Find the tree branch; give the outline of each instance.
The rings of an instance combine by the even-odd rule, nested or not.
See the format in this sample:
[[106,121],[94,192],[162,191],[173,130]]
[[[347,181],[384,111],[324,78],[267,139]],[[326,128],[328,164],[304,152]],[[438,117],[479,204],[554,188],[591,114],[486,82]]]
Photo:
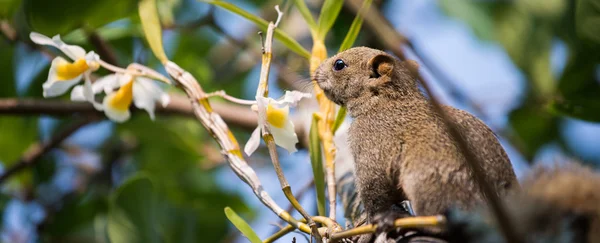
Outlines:
[[[29,99],[6,98],[0,100],[0,114],[9,115],[40,115],[63,116],[69,116],[76,113],[91,114],[99,114],[103,115],[103,112],[97,110],[90,104],[86,102],[76,102],[52,99]],[[257,123],[256,121],[257,117],[255,113],[251,111],[249,107],[224,103],[214,103],[214,110],[221,115],[226,122],[234,124],[247,130],[255,129]],[[157,104],[156,113],[163,115],[175,115],[193,118],[195,117],[191,105],[186,97],[171,94],[171,101],[165,108]],[[132,109],[137,112],[140,109]]]
[[35,165],[43,155],[60,144],[71,135],[79,129],[84,126],[98,119],[97,116],[90,116],[90,117],[82,119],[71,124],[63,130],[55,134],[49,141],[36,143],[30,146],[27,150],[17,162],[13,163],[13,166],[6,169],[2,175],[0,175],[0,184],[13,175],[28,167]]

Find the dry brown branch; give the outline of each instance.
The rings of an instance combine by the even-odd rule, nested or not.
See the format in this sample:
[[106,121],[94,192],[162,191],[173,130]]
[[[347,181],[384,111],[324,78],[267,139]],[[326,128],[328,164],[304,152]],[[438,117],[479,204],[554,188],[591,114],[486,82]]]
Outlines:
[[[27,115],[36,116],[40,115],[63,116],[69,116],[80,113],[83,114],[98,114],[103,116],[103,112],[97,110],[90,104],[86,102],[79,102],[51,99],[38,99],[28,98],[24,99],[10,98],[0,99],[0,114],[5,115]],[[255,113],[251,111],[249,107],[225,103],[213,103],[213,109],[227,122],[248,130],[254,129],[258,125],[256,121],[257,117]],[[175,115],[187,117],[194,117],[194,113],[191,105],[186,97],[179,95],[175,95],[171,94],[171,101],[165,108],[158,104],[156,107],[156,113],[164,115]],[[139,111],[137,108],[132,110]]]
[[[97,114],[103,116],[102,112],[97,110],[90,104],[86,102],[77,102],[53,99],[42,99],[26,98],[22,99],[14,98],[0,98],[0,115],[11,115],[34,116],[44,115],[55,116],[70,116],[76,114]],[[238,105],[220,102],[214,102],[211,104],[214,111],[222,117],[225,122],[248,131],[255,129],[257,125],[257,115],[247,106]],[[170,94],[171,100],[167,106],[157,105],[156,110],[157,114],[166,115],[172,115],[195,118],[194,112],[189,101],[185,96],[174,94]],[[299,137],[304,137],[306,134],[299,118],[294,119],[296,131]],[[301,148],[306,148],[306,140],[301,138],[299,144]],[[131,108],[135,112],[139,112],[139,109]]]
[[3,174],[0,175],[0,184],[13,175],[28,167],[35,165],[43,155],[60,144],[71,135],[79,129],[84,126],[96,120],[97,120],[97,116],[89,116],[89,117],[82,119],[71,124],[63,130],[58,132],[48,141],[35,143],[30,146],[17,162],[13,163],[13,165],[5,170]]
[[312,230],[305,224],[299,222],[286,212],[278,205],[274,201],[264,190],[260,181],[255,172],[247,163],[243,157],[238,143],[226,124],[223,120],[213,109],[206,97],[206,93],[202,89],[196,79],[188,72],[184,70],[176,64],[170,61],[165,61],[164,65],[167,72],[176,82],[179,87],[185,91],[192,105],[194,113],[198,119],[220,146],[223,154],[227,159],[231,168],[242,181],[249,185],[260,201],[282,219],[302,231],[308,233]]
[[[316,224],[308,213],[300,204],[294,196],[290,186],[286,179],[280,164],[279,157],[273,135],[271,134],[266,118],[266,108],[262,102],[258,102],[258,110],[261,127],[262,135],[263,139],[267,145],[272,162],[283,191],[286,197],[297,211],[302,215],[312,230],[312,234],[315,238],[317,243],[323,242],[320,235]],[[274,6],[278,14],[277,20],[275,23],[271,22],[269,23],[264,44],[262,51],[262,63],[259,84],[257,88],[256,98],[263,97],[268,97],[268,82],[271,63],[273,54],[272,50],[273,34],[274,30],[279,23],[283,14],[279,9],[278,6]]]

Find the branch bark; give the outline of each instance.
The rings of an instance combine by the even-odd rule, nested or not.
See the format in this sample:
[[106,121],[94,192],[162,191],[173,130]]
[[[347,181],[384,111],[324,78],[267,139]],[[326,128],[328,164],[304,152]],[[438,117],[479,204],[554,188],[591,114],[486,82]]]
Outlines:
[[28,167],[35,165],[43,155],[62,143],[66,139],[71,135],[84,126],[98,119],[97,116],[93,115],[75,122],[63,130],[54,135],[51,139],[45,142],[39,142],[32,145],[29,148],[16,163],[13,164],[13,166],[6,169],[4,173],[0,175],[0,184],[1,184],[13,175],[19,172]]
[[[105,116],[102,112],[97,110],[90,104],[86,102],[76,102],[54,99],[44,99],[26,98],[22,99],[16,98],[0,98],[0,115],[9,115],[32,116],[46,115],[53,116],[70,116],[74,114],[95,114]],[[253,131],[257,125],[257,114],[248,107],[226,103],[211,102],[213,110],[222,117],[225,122],[248,131]],[[156,113],[162,115],[171,115],[195,118],[192,106],[187,98],[181,95],[171,94],[171,101],[165,108],[160,105],[156,105]],[[305,136],[304,126],[300,124],[302,121],[298,116],[297,119],[293,119],[296,127],[296,132],[300,138]],[[299,144],[301,148],[307,148],[306,140],[304,139],[299,139]],[[140,110],[134,108],[133,111],[137,112]]]
[[[103,115],[102,111],[98,111],[90,104],[86,102],[76,102],[52,99],[39,99],[27,98],[25,99],[11,98],[0,99],[0,114],[5,115],[25,115],[34,116],[39,115],[62,116],[69,116],[78,113]],[[255,113],[251,111],[249,107],[224,103],[215,103],[212,105],[216,112],[220,114],[226,122],[236,125],[247,130],[251,130],[255,128],[257,123],[256,121],[257,117]],[[171,102],[165,108],[158,104],[155,112],[162,115],[174,115],[195,118],[194,113],[188,99],[180,95],[171,95]],[[133,111],[139,111],[137,108]]]

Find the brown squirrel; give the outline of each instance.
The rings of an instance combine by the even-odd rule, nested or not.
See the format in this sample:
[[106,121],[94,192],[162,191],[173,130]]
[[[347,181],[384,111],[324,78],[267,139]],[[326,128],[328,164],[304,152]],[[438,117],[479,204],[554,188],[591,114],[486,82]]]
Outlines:
[[[551,243],[600,242],[600,175],[589,168],[574,162],[567,162],[560,165],[548,166],[537,165],[526,175],[519,188],[510,193],[504,200],[514,228],[524,241],[533,243],[538,242]],[[492,217],[486,206],[477,210],[464,213],[452,212],[447,215],[448,222],[449,242],[474,243],[501,243],[506,242],[493,223]]]
[[[533,232],[553,232],[554,235],[569,232],[572,241],[564,240],[559,242],[600,242],[600,175],[589,168],[576,162],[568,162],[561,165],[555,165],[551,167],[536,166],[523,181],[521,190],[508,198],[508,204],[512,209],[512,215],[519,216],[515,222],[522,233],[531,237],[540,237],[528,233]],[[559,227],[565,227],[562,232],[558,231]]]
[[[419,90],[415,74],[419,66],[413,61],[400,61],[385,52],[365,47],[356,47],[340,53],[324,61],[315,72],[313,78],[324,91],[327,97],[339,105],[345,106],[353,119],[349,132],[349,144],[355,160],[356,185],[368,217],[367,222],[373,223],[375,216],[387,218],[400,216],[395,206],[404,200],[409,200],[416,215],[430,215],[442,213],[450,206],[467,209],[482,201],[483,196],[471,175],[457,144],[452,138],[442,120],[433,109],[431,103]],[[467,112],[444,105],[444,110],[459,129],[468,146],[483,163],[482,168],[488,181],[499,195],[504,195],[510,187],[519,186],[510,161],[495,135],[482,121]]]

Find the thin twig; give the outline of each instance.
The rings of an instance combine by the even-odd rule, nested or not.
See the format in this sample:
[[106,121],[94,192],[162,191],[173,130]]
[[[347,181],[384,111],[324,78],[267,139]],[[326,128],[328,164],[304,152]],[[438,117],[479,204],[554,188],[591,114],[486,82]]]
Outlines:
[[[432,93],[426,81],[422,76],[417,73],[418,78],[423,88],[429,97],[434,110],[442,119],[450,134],[458,146],[472,172],[474,178],[491,208],[503,234],[508,242],[523,242],[522,238],[513,227],[511,220],[498,196],[487,181],[485,176],[481,167],[481,162],[477,156],[469,149],[465,140],[460,134],[458,129],[450,120],[448,116],[443,110],[439,102]],[[395,30],[377,9],[370,8],[364,18],[367,23],[382,40],[385,46],[389,48],[397,56],[403,60],[407,60],[401,48],[401,44],[406,43],[406,39]],[[348,2],[355,11],[359,11],[360,7],[360,1],[356,0],[352,0]]]
[[[444,225],[446,221],[443,216],[425,216],[421,217],[411,217],[396,219],[394,222],[394,227],[399,228],[417,228],[436,227],[440,227]],[[336,242],[343,239],[362,234],[371,234],[376,232],[377,225],[369,224],[344,231],[333,233],[330,237],[331,242]]]
[[[311,189],[314,184],[314,179],[312,179],[305,185],[299,189],[295,196],[296,199],[299,200]],[[291,205],[287,208],[286,207],[286,211],[291,212],[293,209],[293,205],[289,204]]]
[[[0,99],[0,115],[22,115],[37,116],[41,115],[60,116],[71,116],[79,113],[88,115],[95,114],[103,116],[103,112],[95,109],[90,103],[84,102],[77,102],[52,99],[37,99],[29,98],[25,99],[9,98],[4,99]],[[214,103],[213,110],[223,118],[223,120],[238,127],[251,131],[257,126],[257,115],[246,106],[242,106],[225,103]],[[163,115],[174,115],[186,117],[195,117],[193,109],[186,96],[174,94],[170,94],[170,102],[165,108],[161,105],[156,105],[156,113]],[[132,107],[132,111],[137,112],[141,110]]]
[[36,164],[42,156],[57,146],[74,133],[82,127],[98,119],[94,116],[92,116],[75,122],[63,130],[54,135],[50,140],[43,142],[39,142],[31,145],[27,150],[16,163],[14,163],[12,167],[7,168],[1,176],[0,174],[0,184],[16,173],[21,171],[26,168],[32,166]]
[[[316,222],[320,223],[327,226],[327,230],[324,235],[328,233],[339,232],[343,231],[342,230],[341,226],[335,221],[330,219],[331,218],[320,216],[315,216],[311,218]],[[294,231],[294,228],[290,225],[287,226],[282,228],[278,231],[263,241],[265,243],[270,243],[275,241],[285,235],[289,233]],[[306,219],[302,219],[302,222],[306,222]]]
[[7,39],[11,43],[16,41],[17,37],[17,34],[15,29],[10,26],[9,22],[6,20],[1,20],[0,23],[0,30]]
[[117,66],[119,65],[118,60],[114,51],[110,45],[100,36],[95,31],[91,31],[88,35],[88,40],[95,48],[99,56],[108,63]]
[[256,100],[246,100],[237,98],[229,95],[223,90],[218,90],[220,91],[216,91],[209,93],[206,94],[208,98],[213,97],[221,97],[231,102],[236,103],[242,105],[255,105],[257,104]]
[[[278,154],[274,140],[266,120],[266,111],[267,107],[262,102],[258,102],[258,110],[262,133],[262,137],[267,145],[272,162],[283,191],[286,197],[294,207],[304,218],[312,229],[312,233],[318,243],[322,242],[317,226],[305,209],[301,206],[293,194],[290,186],[286,179],[280,164]],[[268,81],[272,56],[272,51],[273,33],[283,14],[279,9],[278,6],[275,6],[278,16],[276,23],[270,22],[268,26],[266,36],[262,50],[263,54],[262,59],[262,65],[260,75],[260,79],[256,94],[257,101],[261,97],[268,97]]]
[[311,229],[306,224],[299,222],[275,203],[275,201],[265,192],[261,183],[256,173],[248,164],[243,157],[237,141],[222,118],[212,110],[214,109],[206,98],[206,94],[200,86],[197,80],[188,72],[184,70],[176,64],[168,60],[164,65],[167,72],[177,83],[178,86],[185,91],[192,105],[194,113],[198,119],[220,146],[223,154],[227,159],[231,168],[242,181],[249,185],[257,197],[265,206],[271,210],[282,219],[294,227],[306,233],[310,233]]

